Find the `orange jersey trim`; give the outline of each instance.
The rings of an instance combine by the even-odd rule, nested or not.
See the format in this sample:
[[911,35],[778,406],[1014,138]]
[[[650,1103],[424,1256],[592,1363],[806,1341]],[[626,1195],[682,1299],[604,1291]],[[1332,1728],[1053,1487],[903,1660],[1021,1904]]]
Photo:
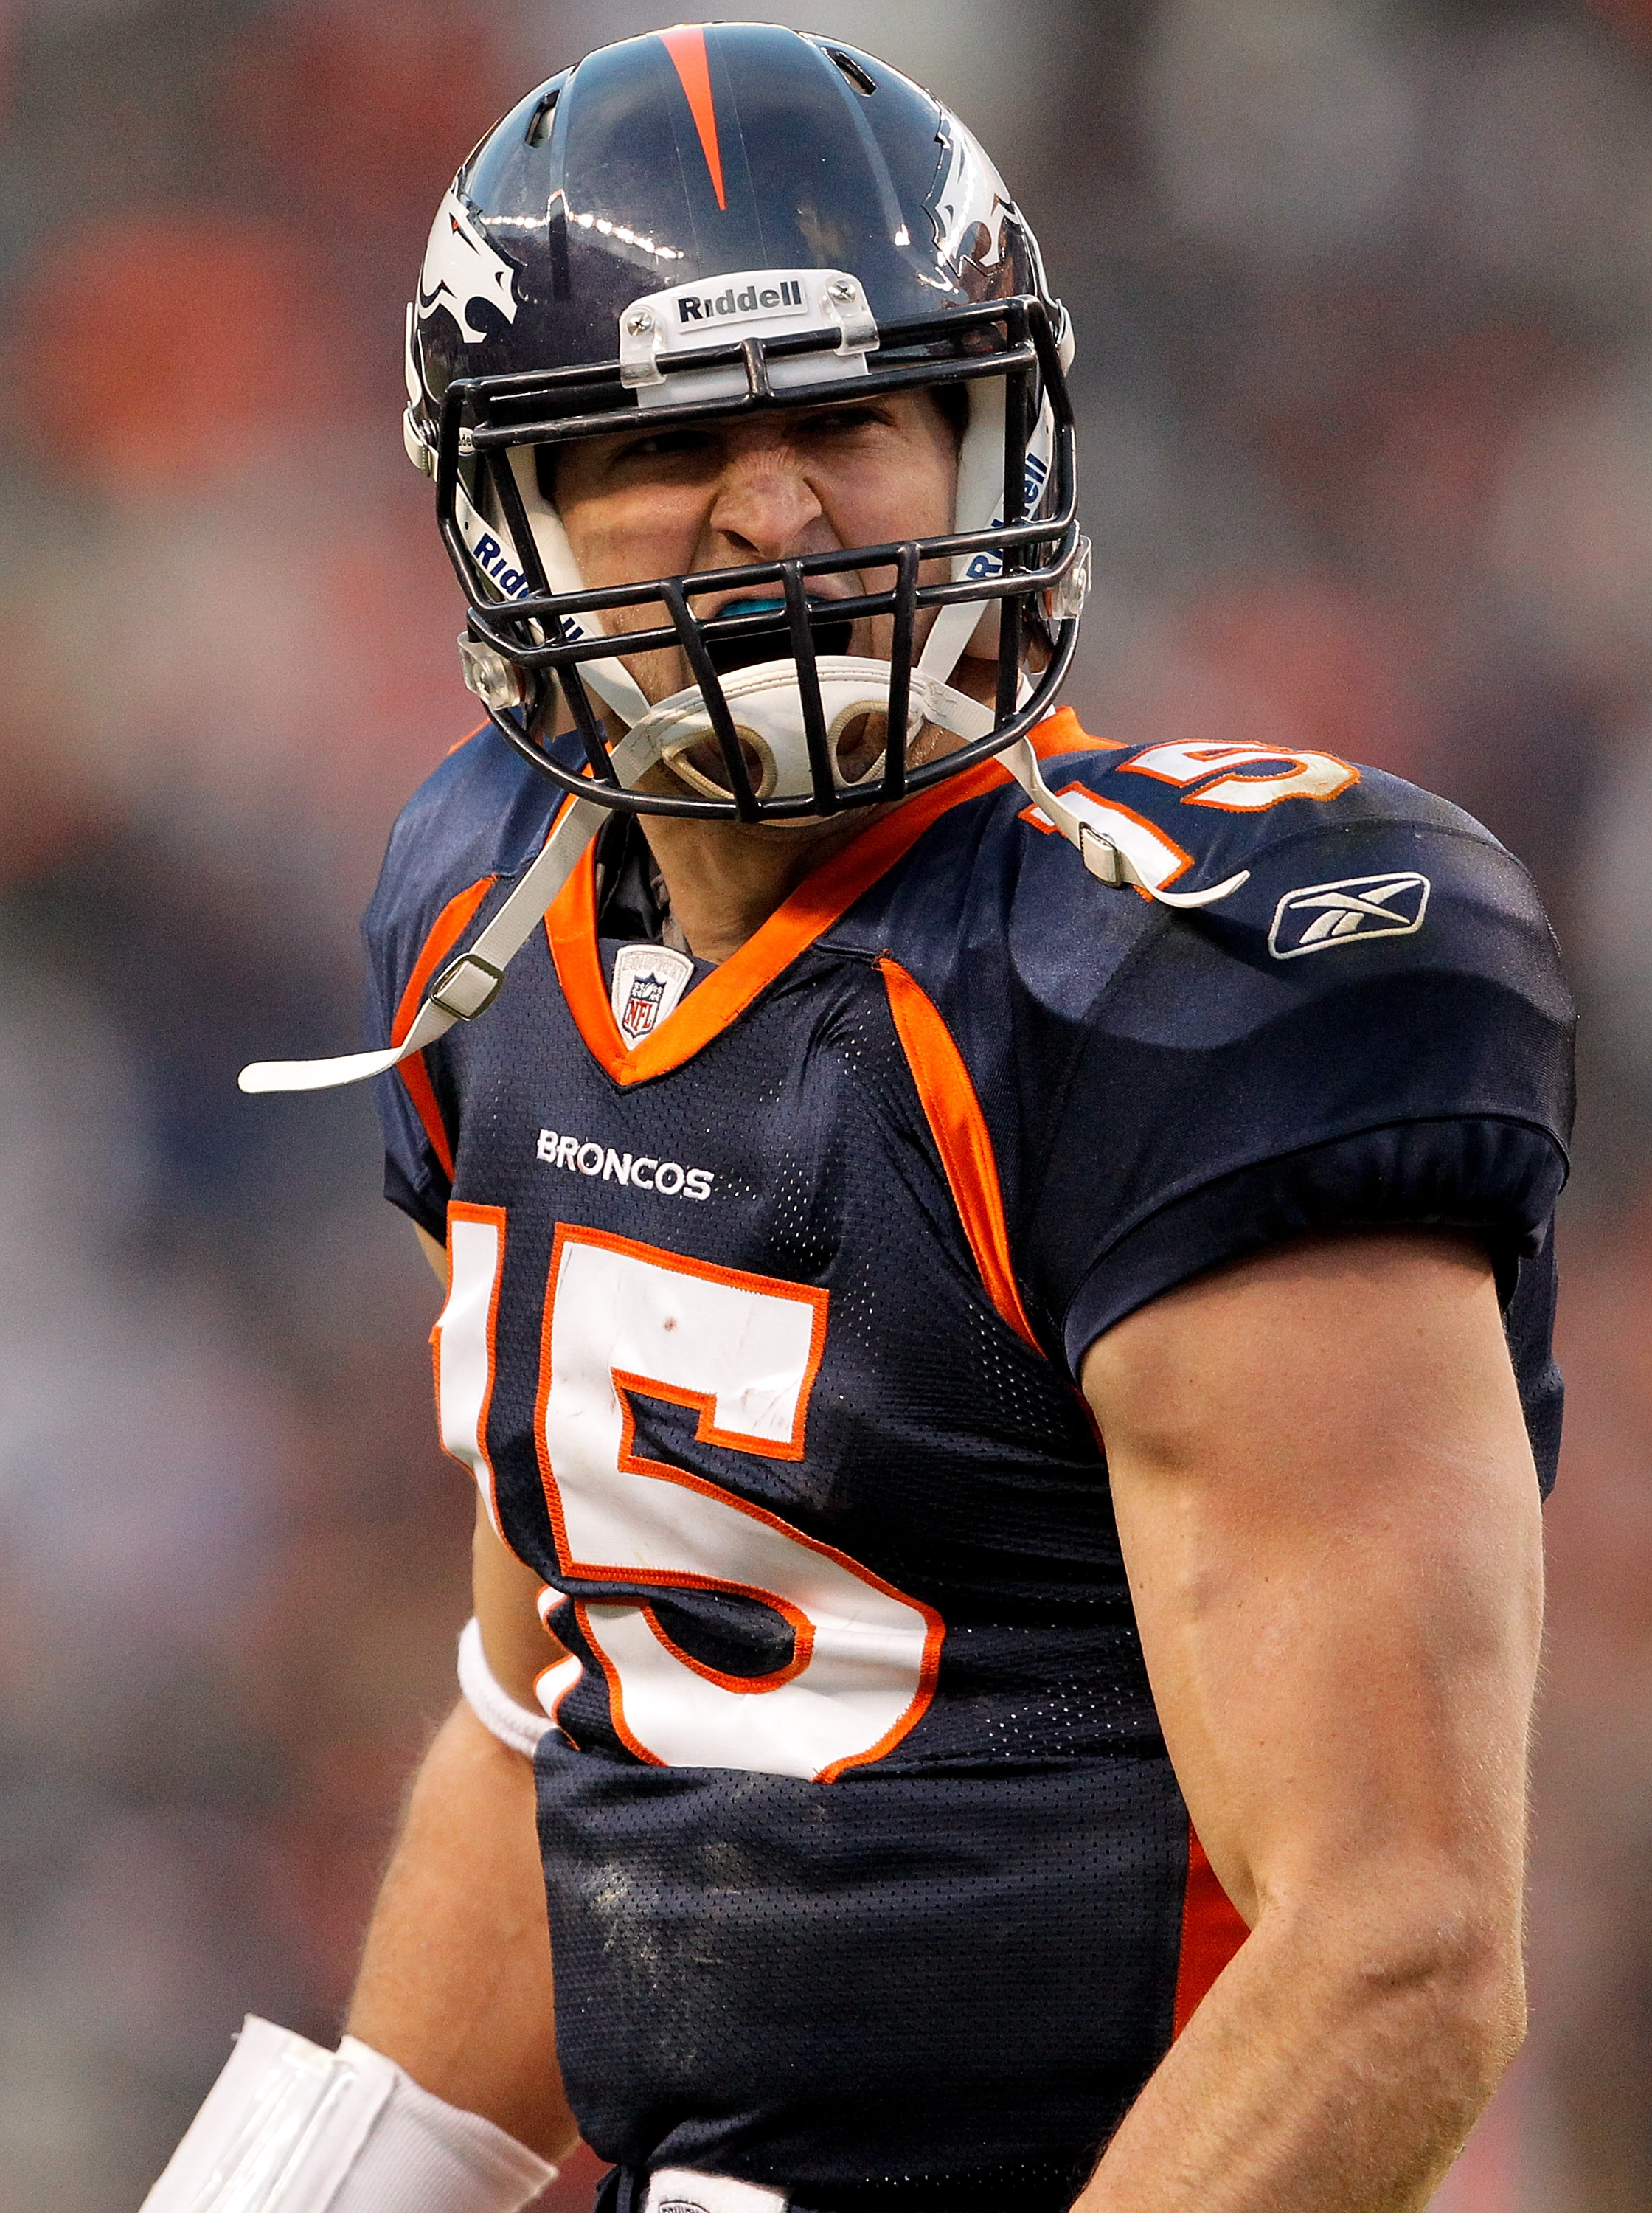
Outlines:
[[[545,918],[547,938],[566,1004],[594,1059],[623,1088],[662,1076],[680,1068],[735,1021],[789,966],[833,924],[948,810],[1000,787],[1010,777],[999,762],[990,760],[897,807],[807,878],[741,948],[686,997],[669,1017],[634,1050],[627,1047],[613,1015],[597,945],[594,844],[588,848]],[[1070,709],[1061,709],[1031,734],[1040,759],[1084,749],[1093,746]]]
[[1040,760],[1074,752],[1105,750],[1129,750],[1123,741],[1099,738],[1085,731],[1074,709],[1064,706],[1057,709],[1029,734],[1034,750]]
[[[400,1046],[411,1027],[431,978],[498,879],[490,874],[456,894],[442,910],[424,943],[397,1008],[391,1028],[391,1045]],[[439,1161],[450,1181],[455,1172],[452,1148],[422,1053],[401,1064],[398,1070]]]
[[1201,2002],[1249,1935],[1249,1930],[1218,1881],[1199,1839],[1190,1826],[1188,1862],[1172,2037],[1180,2037]]
[[700,25],[681,25],[657,34],[673,62],[692,113],[720,210],[726,211],[727,203],[714,97],[710,80],[704,27]]
[[1021,1299],[1014,1272],[1001,1190],[990,1133],[965,1061],[939,1010],[908,972],[887,954],[879,960],[895,1027],[945,1172],[956,1209],[987,1295],[1002,1319],[1036,1350],[1040,1350]]

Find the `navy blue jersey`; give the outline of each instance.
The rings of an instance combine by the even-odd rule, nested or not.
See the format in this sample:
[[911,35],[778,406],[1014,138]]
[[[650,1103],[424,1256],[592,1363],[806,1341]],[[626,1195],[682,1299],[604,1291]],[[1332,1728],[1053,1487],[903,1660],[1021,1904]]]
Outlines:
[[[716,968],[637,954],[649,906],[619,831],[582,865],[488,1012],[382,1084],[391,1198],[451,1248],[454,1286],[435,1336],[443,1442],[472,1469],[504,1539],[546,1582],[548,1624],[573,1655],[545,1685],[558,1715],[537,1761],[563,2070],[587,2139],[623,2165],[702,2167],[780,2187],[820,2212],[1060,2207],[1243,1932],[1192,1838],[1144,1673],[1097,1437],[1076,1386],[1084,1351],[1115,1320],[1198,1272],[1296,1235],[1356,1225],[1437,1224],[1475,1234],[1495,1260],[1535,1456],[1546,1486],[1558,1441],[1551,1225],[1570,1117],[1570,1009],[1545,918],[1519,864],[1461,812],[1381,773],[1251,747],[1100,749],[1064,713],[1040,735],[1050,783],[1185,892],[1247,875],[1214,906],[1183,912],[1099,882],[992,763],[899,808],[814,874],[737,954]],[[430,973],[472,938],[545,839],[555,798],[487,731],[453,754],[402,817],[367,924],[377,1042],[406,1024]]]

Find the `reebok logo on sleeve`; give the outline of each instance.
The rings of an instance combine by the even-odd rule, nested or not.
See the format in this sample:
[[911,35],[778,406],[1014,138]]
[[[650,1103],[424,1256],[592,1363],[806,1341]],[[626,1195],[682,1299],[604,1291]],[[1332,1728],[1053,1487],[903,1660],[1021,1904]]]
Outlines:
[[1300,888],[1280,899],[1267,942],[1273,958],[1283,960],[1382,936],[1415,934],[1423,927],[1431,888],[1429,878],[1415,871],[1407,871],[1351,879]]

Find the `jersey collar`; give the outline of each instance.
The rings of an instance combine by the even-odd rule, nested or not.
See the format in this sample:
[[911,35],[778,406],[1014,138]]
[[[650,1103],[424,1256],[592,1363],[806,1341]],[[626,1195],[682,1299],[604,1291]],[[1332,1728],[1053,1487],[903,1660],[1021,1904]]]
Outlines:
[[[566,1003],[589,1052],[619,1086],[630,1087],[670,1073],[687,1062],[727,1028],[946,814],[1012,781],[1007,770],[991,759],[900,805],[812,873],[738,951],[696,986],[658,1028],[632,1050],[621,1037],[604,978],[597,938],[594,840],[545,918],[549,947]],[[1070,708],[1062,708],[1035,729],[1032,741],[1041,758],[1096,748]]]

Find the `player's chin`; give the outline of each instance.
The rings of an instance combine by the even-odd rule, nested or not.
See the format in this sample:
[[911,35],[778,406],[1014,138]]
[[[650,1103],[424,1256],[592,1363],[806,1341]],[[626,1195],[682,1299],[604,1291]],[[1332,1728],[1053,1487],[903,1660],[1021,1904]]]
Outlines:
[[[709,741],[677,756],[672,764],[660,763],[649,769],[638,782],[637,789],[668,796],[727,800],[732,797],[727,771],[714,741]],[[838,837],[865,826],[887,810],[875,803],[826,814],[811,813],[748,823],[730,818],[713,825],[721,833],[762,839]],[[760,765],[748,752],[747,765],[754,789],[762,794]]]
[[[747,837],[840,835],[850,827],[864,827],[884,814],[891,805],[858,798],[881,783],[886,761],[887,717],[874,710],[849,717],[833,734],[834,778],[840,792],[857,794],[857,804],[830,814],[808,813],[752,824],[732,822],[725,826]],[[716,739],[709,735],[646,771],[638,789],[701,799],[733,797],[727,764]],[[908,768],[917,769],[939,759],[965,742],[957,734],[926,720],[913,733],[907,748]],[[753,789],[760,796],[768,796],[773,772],[759,741],[741,732],[744,765]]]

